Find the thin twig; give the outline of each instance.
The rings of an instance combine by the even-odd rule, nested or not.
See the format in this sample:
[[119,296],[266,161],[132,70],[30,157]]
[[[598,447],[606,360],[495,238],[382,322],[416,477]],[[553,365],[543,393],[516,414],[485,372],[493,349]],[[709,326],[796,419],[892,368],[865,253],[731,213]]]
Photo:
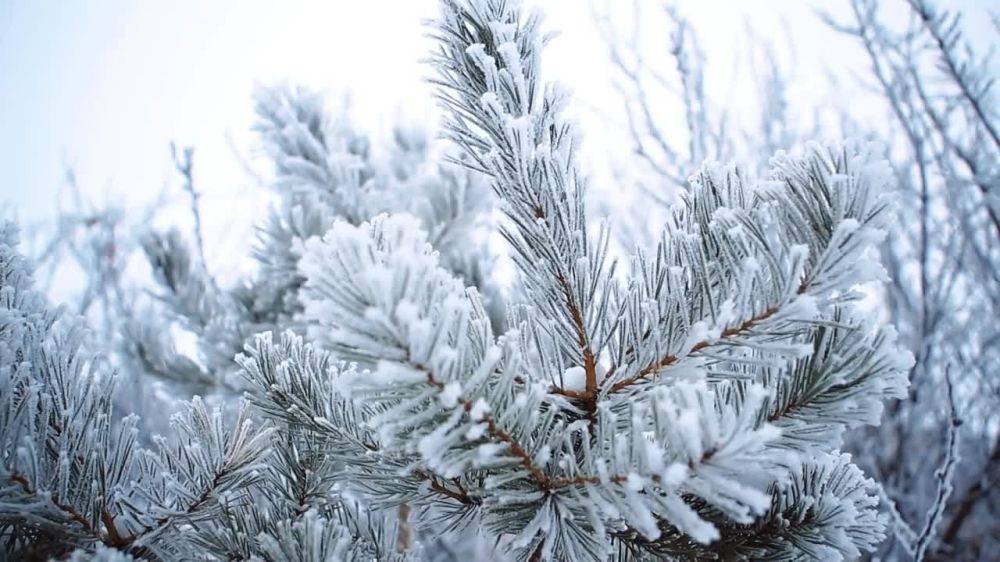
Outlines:
[[181,175],[183,179],[183,188],[189,197],[190,208],[194,223],[194,231],[196,247],[201,265],[213,286],[217,288],[215,280],[209,271],[208,263],[206,259],[200,203],[201,193],[195,188],[193,177],[193,147],[184,147],[180,152],[173,141],[170,145],[172,158],[176,169]]
[[950,368],[946,368],[945,377],[947,390],[950,419],[947,436],[947,444],[945,450],[945,457],[941,466],[934,472],[938,483],[933,504],[926,514],[924,525],[913,546],[912,552],[915,562],[921,562],[933,540],[953,490],[952,478],[956,468],[961,459],[959,449],[959,440],[958,436],[959,428],[963,423],[957,412],[954,394],[954,386],[950,372]]

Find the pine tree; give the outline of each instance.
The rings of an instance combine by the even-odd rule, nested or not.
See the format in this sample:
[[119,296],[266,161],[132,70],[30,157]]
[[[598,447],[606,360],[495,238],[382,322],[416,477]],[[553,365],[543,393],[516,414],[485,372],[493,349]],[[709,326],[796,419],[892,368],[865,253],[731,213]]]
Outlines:
[[[399,131],[385,161],[348,123],[330,121],[317,95],[279,87],[258,92],[258,131],[272,161],[280,202],[261,227],[255,276],[233,288],[221,288],[179,233],[150,234],[143,243],[160,285],[158,315],[130,318],[122,365],[232,405],[242,393],[247,404],[213,412],[197,397],[174,419],[172,435],[141,444],[134,417],[113,417],[113,377],[93,368],[74,334],[79,321],[46,310],[8,226],[0,243],[3,482],[0,492],[0,535],[9,554],[159,560],[326,560],[467,559],[489,548],[498,560],[773,559],[853,559],[886,537],[875,486],[839,449],[845,429],[878,423],[884,400],[902,396],[911,357],[896,348],[894,330],[880,326],[858,305],[859,285],[884,278],[873,251],[889,216],[889,166],[867,144],[809,145],[797,154],[777,153],[759,179],[737,166],[706,164],[692,177],[686,197],[673,209],[656,247],[619,261],[610,250],[610,229],[588,222],[586,179],[579,170],[576,127],[562,115],[568,96],[541,80],[541,20],[505,0],[443,0],[433,64],[452,151],[438,165],[420,137]],[[481,246],[469,243],[485,185],[491,186],[520,287],[501,296]],[[176,352],[162,316],[195,334],[197,356]]]
[[172,418],[173,436],[153,438],[157,445],[151,450],[138,446],[135,416],[113,420],[114,375],[94,370],[94,364],[80,344],[82,326],[74,317],[47,309],[40,294],[33,290],[29,265],[17,251],[17,231],[8,222],[0,228],[0,432],[3,453],[0,464],[0,536],[7,554],[14,559],[40,559],[98,547],[120,550],[123,555],[101,554],[110,560],[135,555],[168,560],[180,553],[176,540],[192,524],[217,516],[220,496],[242,489],[258,479],[271,430],[256,428],[245,412],[230,426],[224,425],[219,412],[211,412],[197,398]]

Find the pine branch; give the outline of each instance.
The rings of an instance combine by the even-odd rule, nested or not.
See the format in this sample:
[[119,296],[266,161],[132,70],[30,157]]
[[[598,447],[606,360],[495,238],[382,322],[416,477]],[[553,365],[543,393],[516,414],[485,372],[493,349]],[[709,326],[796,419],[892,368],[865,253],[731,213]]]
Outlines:
[[439,70],[440,101],[455,117],[445,126],[450,136],[470,158],[475,168],[493,176],[493,186],[511,223],[501,230],[515,252],[515,261],[529,290],[566,323],[556,332],[573,348],[584,373],[584,406],[593,418],[598,390],[597,356],[600,333],[595,333],[593,313],[604,305],[601,301],[614,266],[604,271],[605,236],[593,248],[589,242],[584,217],[584,186],[575,165],[574,131],[561,117],[562,96],[538,83],[537,52],[544,40],[538,35],[536,17],[521,22],[516,8],[501,2],[470,3],[445,1],[439,29],[442,51],[434,60]]
[[[728,338],[733,338],[746,335],[756,327],[779,313],[780,309],[775,307],[766,310],[754,317],[748,319],[736,326],[725,328],[718,337],[711,340],[700,340],[691,347],[687,355],[694,354],[701,350]],[[684,357],[673,355],[666,355],[656,361],[642,368],[636,375],[616,382],[610,387],[609,392],[614,393],[625,391],[629,387],[643,380],[656,376],[659,372],[676,363]],[[808,287],[803,285],[795,292],[798,296],[806,293]]]

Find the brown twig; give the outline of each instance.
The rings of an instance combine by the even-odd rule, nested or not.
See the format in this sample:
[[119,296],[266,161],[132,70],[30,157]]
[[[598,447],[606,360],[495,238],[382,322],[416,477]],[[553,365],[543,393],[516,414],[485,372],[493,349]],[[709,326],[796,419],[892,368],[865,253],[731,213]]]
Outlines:
[[[68,519],[78,524],[90,535],[103,542],[106,538],[95,524],[90,521],[71,505],[61,503],[60,495],[56,492],[51,492],[48,499],[57,509],[65,514]],[[23,489],[26,494],[35,495],[38,493],[31,485],[27,478],[21,474],[13,473],[8,476],[10,481],[17,484]]]
[[[774,316],[782,309],[779,305],[767,309],[760,314],[750,318],[738,325],[723,330],[718,338],[714,340],[703,340],[693,345],[687,354],[695,353],[714,344],[718,340],[734,337],[742,334],[750,330]],[[688,355],[667,354],[642,369],[635,375],[617,382],[611,386],[610,393],[620,392],[646,378],[653,376],[663,369],[672,365]],[[807,284],[803,283],[798,289],[796,294],[801,295],[808,289]]]
[[[535,465],[531,456],[520,443],[516,440],[506,431],[498,425],[492,416],[484,414],[481,421],[487,425],[487,431],[498,441],[505,445],[511,455],[518,458],[520,463],[531,475],[534,480],[544,489],[550,489],[552,480],[540,468]],[[442,391],[446,385],[436,380],[428,369],[420,364],[413,364],[414,368],[425,373],[428,384]],[[468,414],[474,406],[472,401],[463,397],[459,397],[458,402]]]

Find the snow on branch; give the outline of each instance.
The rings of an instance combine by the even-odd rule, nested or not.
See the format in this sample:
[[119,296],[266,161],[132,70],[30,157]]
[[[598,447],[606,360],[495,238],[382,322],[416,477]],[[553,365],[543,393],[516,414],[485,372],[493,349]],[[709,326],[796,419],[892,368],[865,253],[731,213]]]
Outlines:
[[870,247],[879,240],[886,215],[887,168],[871,147],[809,147],[805,156],[777,155],[767,179],[751,182],[740,169],[708,166],[695,178],[692,190],[676,209],[652,262],[640,255],[634,260],[637,280],[628,296],[626,314],[636,325],[632,330],[621,330],[612,352],[613,362],[603,386],[614,394],[703,356],[719,352],[734,356],[744,348],[773,351],[785,356],[808,352],[790,340],[809,328],[825,308],[852,298],[854,285],[883,278],[881,267],[870,259]]
[[469,156],[465,164],[488,175],[509,221],[500,228],[511,246],[522,280],[534,300],[553,322],[553,345],[569,355],[583,371],[585,388],[591,398],[587,407],[593,412],[597,386],[597,357],[609,327],[607,315],[600,313],[609,303],[614,265],[607,265],[607,230],[603,228],[595,241],[590,239],[585,218],[585,182],[576,165],[576,130],[561,114],[567,96],[539,82],[539,53],[545,41],[538,30],[539,19],[533,16],[522,20],[514,4],[501,2],[470,3],[445,1],[437,28],[441,51],[432,59],[439,72],[439,97],[449,116],[445,126],[448,136]]
[[[894,330],[881,327],[856,303],[865,285],[885,279],[874,250],[888,219],[889,170],[877,147],[864,144],[807,145],[801,152],[776,154],[758,179],[740,167],[707,163],[690,179],[690,190],[672,210],[657,247],[628,257],[628,271],[615,271],[607,228],[588,229],[586,182],[579,170],[577,128],[562,115],[569,97],[541,80],[541,21],[507,0],[442,0],[434,60],[447,137],[458,147],[446,167],[434,164],[426,137],[399,127],[384,154],[344,119],[328,117],[320,95],[287,87],[263,89],[256,96],[259,138],[274,168],[271,185],[281,197],[259,233],[257,274],[234,288],[219,288],[178,233],[150,234],[143,240],[167,318],[130,325],[129,356],[146,372],[191,386],[245,391],[245,406],[228,414],[197,397],[171,418],[170,432],[140,444],[136,420],[112,415],[113,379],[88,361],[73,320],[44,308],[7,226],[0,232],[0,443],[0,535],[17,554],[123,556],[151,559],[388,560],[427,559],[435,540],[488,544],[513,560],[698,559],[850,559],[874,548],[885,536],[875,485],[838,449],[845,429],[878,423],[884,400],[903,396],[912,357],[898,350]],[[487,180],[505,217],[499,229],[508,243],[525,294],[501,299],[478,233],[486,210],[480,177]],[[709,151],[699,72],[679,49],[695,46],[679,18],[673,53],[685,78],[694,160]],[[168,326],[193,334],[197,349],[189,356],[175,351]],[[939,509],[950,492],[951,462],[942,467]],[[943,511],[933,510],[920,536],[933,538]]]
[[112,413],[115,378],[95,369],[82,343],[82,326],[75,317],[47,310],[41,297],[33,288],[29,265],[16,251],[17,233],[11,224],[0,225],[0,387],[0,443],[5,454],[0,459],[0,536],[13,556],[62,555],[76,548],[108,547],[138,556],[165,556],[183,552],[188,543],[177,537],[190,525],[213,516],[224,493],[243,488],[255,479],[269,449],[269,430],[256,427],[244,414],[231,425],[224,422],[221,412],[211,412],[197,399],[175,418],[175,432],[171,438],[158,439],[155,449],[145,449],[138,443],[135,415],[116,420]]

